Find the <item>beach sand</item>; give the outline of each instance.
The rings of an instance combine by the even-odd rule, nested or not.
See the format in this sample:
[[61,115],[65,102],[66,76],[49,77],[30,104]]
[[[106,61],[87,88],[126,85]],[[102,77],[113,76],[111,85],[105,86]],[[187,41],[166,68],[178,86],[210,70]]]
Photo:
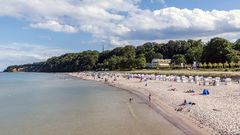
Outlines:
[[[105,76],[102,78],[97,79],[91,76],[87,73],[70,73],[71,77],[72,76],[78,77],[82,79],[99,81],[104,83],[106,77],[108,80],[107,84],[116,87],[127,90],[142,97],[143,99],[148,100],[149,92],[152,95],[151,106],[174,125],[185,132],[185,133],[190,135],[192,134],[196,135],[209,134],[233,135],[240,134],[240,105],[239,107],[240,99],[240,84],[234,83],[229,85],[211,86],[202,86],[192,83],[179,83],[172,81],[148,80],[148,84],[146,87],[144,81],[141,82],[140,79],[134,78],[129,79],[125,78],[120,74],[115,82],[113,78]],[[185,99],[187,102],[191,102],[196,103],[195,105],[179,106]],[[200,94],[203,89],[209,89],[210,95],[205,96]],[[194,90],[196,93],[184,93],[188,90]],[[176,111],[177,108],[181,108],[181,111]],[[176,91],[172,91],[173,88],[176,88]]]

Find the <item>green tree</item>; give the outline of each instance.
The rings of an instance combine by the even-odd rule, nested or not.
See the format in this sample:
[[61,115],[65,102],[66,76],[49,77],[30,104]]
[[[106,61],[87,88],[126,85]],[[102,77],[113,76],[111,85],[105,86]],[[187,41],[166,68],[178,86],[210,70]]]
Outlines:
[[106,50],[108,51],[103,51],[103,52],[99,54],[98,63],[103,63],[104,61],[105,60],[110,58],[111,56],[111,51],[110,51]]
[[108,62],[108,68],[111,70],[116,70],[120,69],[121,57],[114,55],[109,59],[107,60]]
[[240,59],[240,55],[239,51],[233,50],[230,52],[228,52],[230,53],[226,55],[227,59],[227,60],[229,63],[234,62],[238,62]]
[[188,40],[189,48],[187,51],[185,56],[186,58],[187,63],[191,63],[191,64],[195,61],[200,62],[201,60],[202,55],[203,51],[203,47],[204,45],[202,41],[200,40],[197,41],[193,40]]
[[201,63],[199,63],[198,66],[199,68],[203,68],[203,64]]
[[207,67],[211,69],[213,66],[211,62],[209,62],[207,66]]
[[239,60],[236,64],[236,67],[239,68],[240,68],[240,62]]
[[130,63],[129,58],[125,57],[121,57],[121,60],[119,65],[120,67],[120,69],[125,70],[130,69],[129,64]]
[[207,68],[207,66],[208,66],[206,62],[203,63],[203,68]]
[[145,56],[147,62],[150,63],[154,57],[156,52],[155,53],[154,43],[149,42],[147,43],[143,44],[145,45],[139,46],[136,48],[136,53],[137,55],[142,54]]
[[136,55],[135,47],[133,46],[127,45],[129,46],[125,46],[122,50],[122,54],[120,56],[126,57],[129,58],[134,59]]
[[229,68],[229,64],[230,63],[226,62],[223,64],[224,68]]
[[227,54],[229,54],[232,50],[232,45],[228,40],[221,38],[214,38],[212,39],[211,39],[209,43],[205,47],[203,53],[203,61],[210,62],[226,62],[227,60]]
[[[187,64],[192,64],[193,61],[201,62],[203,64],[199,64],[199,67],[205,68],[209,67],[218,68],[236,67],[240,67],[239,60],[240,62],[240,38],[234,44],[225,39],[221,38],[212,38],[206,45],[200,40],[187,40],[189,41],[181,40],[171,40],[166,43],[161,43],[149,42],[139,46],[135,47],[130,45],[123,47],[118,47],[108,51],[104,51],[100,53],[96,51],[85,51],[77,53],[70,53],[55,57],[50,58],[46,61],[37,63],[20,65],[9,66],[5,71],[15,71],[38,72],[72,72],[76,71],[99,70],[109,69],[112,70],[130,70],[136,68],[143,68],[146,66],[146,62],[151,62],[153,58],[162,59],[160,58],[168,59],[172,59],[172,62],[178,64],[182,63]],[[233,63],[237,63],[233,67]],[[213,63],[211,67],[211,63]],[[221,63],[225,63],[224,65]]]
[[218,64],[217,63],[213,63],[212,67],[214,68],[218,68]]
[[240,51],[240,39],[238,39],[234,44],[233,48],[236,50]]
[[105,69],[109,69],[109,64],[108,59],[105,59],[103,63],[103,68]]
[[146,66],[146,60],[144,56],[138,56],[140,57],[136,58],[135,62],[136,68],[141,69],[145,68]]
[[76,61],[75,59],[77,66],[77,68],[80,70],[78,71],[90,70],[94,69],[96,66],[97,61],[98,59],[99,53],[96,51],[85,51],[83,52],[78,55]]
[[186,63],[185,56],[180,54],[175,54],[177,55],[174,55],[172,59],[172,63],[177,64],[175,65],[180,65],[182,63]]
[[166,44],[167,45],[162,46],[162,48],[160,52],[160,53],[164,55],[164,58],[167,58],[172,59],[174,55],[179,54],[186,54],[187,50],[188,50],[189,46],[188,42],[180,40],[175,41],[171,40]]
[[126,69],[131,70],[137,67],[136,66],[135,58],[129,58],[125,61],[127,62],[123,62],[125,63],[123,68]]
[[223,68],[223,64],[222,63],[218,63],[218,68]]
[[235,68],[235,64],[236,65],[234,62],[230,62],[232,63],[229,63],[230,68]]

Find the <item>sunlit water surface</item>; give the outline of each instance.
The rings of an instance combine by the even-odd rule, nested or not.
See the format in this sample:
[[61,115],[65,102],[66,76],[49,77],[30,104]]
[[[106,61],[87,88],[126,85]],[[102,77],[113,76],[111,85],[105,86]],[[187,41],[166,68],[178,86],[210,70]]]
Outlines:
[[[84,81],[61,74],[29,73],[0,73],[0,134],[3,135],[181,135],[183,133],[171,124],[160,115],[153,110],[141,99],[125,91],[105,85],[100,83],[88,81]],[[128,101],[129,96],[134,98],[134,102],[130,104]]]

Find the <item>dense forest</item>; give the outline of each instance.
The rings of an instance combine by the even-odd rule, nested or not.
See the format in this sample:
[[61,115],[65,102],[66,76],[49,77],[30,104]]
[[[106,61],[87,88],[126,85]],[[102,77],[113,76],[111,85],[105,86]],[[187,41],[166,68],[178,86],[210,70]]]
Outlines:
[[240,39],[233,43],[223,38],[212,38],[208,43],[204,43],[200,40],[177,40],[175,41],[171,40],[166,43],[161,43],[149,42],[137,47],[129,45],[124,47],[118,47],[111,50],[107,50],[102,52],[94,51],[85,51],[78,53],[72,53],[61,55],[63,56],[49,58],[49,59],[43,62],[36,63],[23,65],[18,65],[10,66],[4,71],[7,72],[19,71],[30,72],[71,72],[76,71],[99,70],[126,70],[141,69],[146,68],[146,64],[151,62],[155,58],[173,59],[172,60],[173,65],[179,65],[180,63],[191,64],[195,61],[198,62],[198,66],[201,68],[210,68],[214,67],[217,68],[226,66],[231,67],[231,66],[240,67]]

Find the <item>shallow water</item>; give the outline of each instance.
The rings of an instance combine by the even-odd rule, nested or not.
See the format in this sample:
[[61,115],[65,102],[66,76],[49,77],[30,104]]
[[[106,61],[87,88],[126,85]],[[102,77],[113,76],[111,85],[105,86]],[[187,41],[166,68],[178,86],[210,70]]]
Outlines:
[[[183,133],[171,124],[160,115],[150,108],[144,101],[132,94],[126,91],[111,87],[100,83],[88,81],[82,81],[63,74],[28,73],[0,73],[0,134],[3,135],[181,135]],[[134,98],[133,104],[128,102],[129,96]]]

